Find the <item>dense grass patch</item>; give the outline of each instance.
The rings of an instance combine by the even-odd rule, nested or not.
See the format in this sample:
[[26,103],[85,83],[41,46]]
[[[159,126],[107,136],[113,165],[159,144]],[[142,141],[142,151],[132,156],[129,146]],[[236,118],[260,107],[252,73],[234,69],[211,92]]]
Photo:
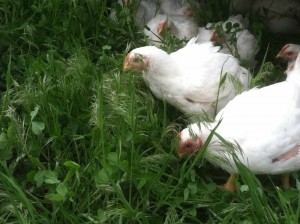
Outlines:
[[[200,155],[183,160],[179,160],[176,154],[176,134],[188,123],[186,117],[175,109],[153,97],[143,81],[139,73],[123,73],[122,67],[125,55],[129,49],[146,44],[144,37],[134,24],[130,11],[108,1],[89,0],[85,1],[58,0],[32,1],[9,1],[1,0],[0,9],[0,77],[1,81],[0,152],[0,223],[192,223],[296,223],[299,218],[300,204],[299,196],[300,188],[297,172],[293,177],[293,184],[291,189],[284,191],[277,187],[279,182],[277,177],[261,176],[255,177],[245,167],[241,167],[241,175],[237,181],[240,187],[236,194],[221,191],[217,185],[225,182],[228,174],[208,164]],[[260,70],[259,84],[265,85],[284,79],[282,65],[272,57],[288,40],[300,42],[300,38],[286,39],[281,36],[270,39],[267,31],[262,31],[262,48],[259,58],[266,58]],[[218,7],[212,7],[210,13],[200,18],[222,17]],[[119,19],[117,23],[112,21],[108,16],[111,8],[115,9]],[[172,50],[181,43],[175,41],[164,47],[168,50]],[[269,49],[266,55],[268,43]]]

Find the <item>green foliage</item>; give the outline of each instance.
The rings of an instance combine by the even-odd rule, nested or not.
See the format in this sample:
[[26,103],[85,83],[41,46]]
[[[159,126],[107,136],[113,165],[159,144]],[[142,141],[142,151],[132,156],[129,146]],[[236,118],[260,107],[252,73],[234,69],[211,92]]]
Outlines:
[[[129,49],[145,44],[145,40],[133,22],[132,9],[107,1],[94,0],[82,1],[73,0],[17,1],[1,0],[0,13],[0,88],[1,92],[0,137],[0,223],[190,223],[258,223],[262,220],[267,223],[295,223],[299,218],[299,182],[296,174],[293,179],[297,185],[286,191],[281,190],[272,183],[273,177],[261,184],[265,180],[256,177],[241,165],[241,175],[237,182],[239,187],[237,193],[233,194],[220,190],[217,184],[225,183],[225,173],[207,163],[203,158],[205,149],[195,157],[179,160],[176,155],[177,145],[176,133],[187,123],[181,113],[164,102],[157,101],[150,93],[139,73],[123,73],[122,69],[125,54]],[[206,21],[226,19],[228,2],[206,1],[209,6],[206,17],[201,18]],[[265,58],[255,84],[265,85],[275,81],[279,77],[268,76],[281,66]],[[184,42],[166,35],[163,48],[171,52],[183,45]],[[109,16],[111,10],[115,10],[117,21],[113,21]]]
[[198,16],[198,20],[201,25],[206,25],[208,21],[209,22],[215,22],[222,21],[226,20],[229,16],[230,14],[229,10],[231,2],[230,0],[204,0],[203,2],[206,8],[207,9],[203,12],[201,12],[196,16]]

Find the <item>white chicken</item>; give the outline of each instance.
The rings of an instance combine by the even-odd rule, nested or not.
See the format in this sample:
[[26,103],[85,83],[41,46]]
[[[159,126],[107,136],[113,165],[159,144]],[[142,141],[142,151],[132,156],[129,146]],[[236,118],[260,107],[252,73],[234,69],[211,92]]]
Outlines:
[[300,45],[294,44],[289,43],[289,44],[284,45],[280,51],[277,55],[276,57],[278,58],[282,58],[284,61],[288,62],[287,68],[285,72],[286,73],[288,73],[293,67],[295,63],[297,56],[300,51]]
[[[224,169],[232,175],[224,187],[229,190],[234,190],[234,175],[239,172],[236,163],[237,161],[243,164],[256,174],[283,174],[300,169],[300,55],[299,53],[294,67],[290,70],[286,81],[275,84],[259,89],[255,88],[251,90],[244,92],[237,96],[231,101],[227,105],[216,117],[215,122],[206,124],[202,123],[198,124],[194,123],[179,133],[180,143],[178,152],[180,156],[187,154],[192,154],[200,150],[213,129],[217,127],[210,142],[205,152],[205,157],[212,163]],[[283,184],[285,188],[289,186],[288,176],[285,176]],[[232,144],[231,148],[225,147]],[[224,143],[224,138],[227,143]]]
[[241,15],[234,15],[236,16],[231,16],[225,21],[221,21],[214,23],[207,23],[205,27],[200,27],[199,26],[197,43],[202,43],[207,42],[212,40],[213,36],[213,34],[216,35],[214,31],[214,28],[217,26],[222,26],[222,30],[226,31],[226,25],[229,21],[232,25],[236,23],[237,23],[241,29],[247,29],[249,25],[249,21]]
[[265,25],[269,28],[271,32],[277,33],[281,33],[300,34],[300,0],[256,0],[253,6],[252,11],[253,13],[257,13],[261,18]]
[[[250,33],[247,29],[249,25],[249,21],[241,15],[237,15],[231,16],[225,22],[221,21],[216,23],[217,24],[208,23],[205,28],[199,28],[198,36],[199,34],[198,42],[203,43],[211,40],[215,44],[220,44],[222,47],[220,52],[233,55],[241,60],[245,64],[250,67],[254,67],[256,63],[255,59],[255,55],[258,53],[259,49],[258,43],[254,35]],[[218,26],[221,26],[222,32],[220,36],[216,30]],[[231,23],[231,29],[227,31],[227,23]]]
[[195,42],[197,38],[192,38],[185,47],[173,53],[169,54],[162,50],[154,46],[148,46],[135,49],[130,52],[126,57],[124,66],[124,70],[135,69],[139,70],[143,72],[143,77],[153,94],[158,98],[166,101],[187,114],[207,114],[213,117],[220,110],[235,96],[240,92],[247,89],[250,77],[249,71],[240,66],[238,60],[232,56],[218,52],[219,47],[214,47],[212,43],[196,44]]
[[[221,36],[217,34],[214,30],[211,39],[211,41],[218,44],[220,44],[224,47],[221,50],[221,52],[233,55],[238,58],[250,67],[254,67],[256,63],[255,59],[255,55],[258,53],[259,49],[258,43],[254,35],[247,29],[249,25],[249,21],[240,15],[235,16],[230,16],[228,20],[222,23],[222,29],[226,32],[222,32]],[[227,23],[231,23],[231,29],[227,31]],[[238,28],[237,25],[234,24],[238,24]]]
[[139,4],[135,13],[135,21],[137,25],[141,28],[145,28],[144,27],[155,15],[160,13],[159,5],[154,1],[148,0],[141,0],[139,3]]
[[156,45],[160,45],[161,41],[163,38],[162,32],[166,31],[170,36],[175,36],[179,39],[191,39],[191,38],[196,36],[198,31],[198,27],[196,21],[192,18],[184,16],[176,15],[168,15],[160,14],[158,15],[157,15],[147,23],[147,28],[144,29],[144,33],[148,37],[152,44]]
[[233,24],[237,23],[238,25],[239,23],[239,28],[246,29],[250,28],[249,27],[249,20],[241,15],[242,14],[237,14],[239,15],[232,15],[225,21],[221,21],[216,23],[216,25],[221,25],[223,26],[223,30],[226,30],[226,25],[229,21],[230,22]]
[[163,14],[170,15],[179,15],[191,17],[195,16],[195,12],[186,0],[160,0],[160,10],[161,10]]

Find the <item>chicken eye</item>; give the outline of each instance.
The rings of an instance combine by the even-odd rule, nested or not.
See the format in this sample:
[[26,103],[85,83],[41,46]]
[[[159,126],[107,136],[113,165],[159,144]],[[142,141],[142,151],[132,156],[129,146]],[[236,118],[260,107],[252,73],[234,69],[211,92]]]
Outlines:
[[185,146],[186,151],[191,152],[192,152],[194,148],[194,144],[190,143],[186,143]]
[[138,55],[134,55],[136,56],[131,60],[135,63],[139,63],[143,62],[143,58],[145,58],[141,55],[137,54]]

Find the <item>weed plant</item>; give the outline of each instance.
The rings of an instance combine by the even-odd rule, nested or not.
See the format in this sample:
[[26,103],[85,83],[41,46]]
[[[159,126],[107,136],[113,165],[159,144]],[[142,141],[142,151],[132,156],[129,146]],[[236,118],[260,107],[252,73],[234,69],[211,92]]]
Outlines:
[[[184,115],[165,103],[154,98],[144,83],[140,74],[135,72],[125,74],[122,69],[125,56],[130,49],[147,44],[144,37],[134,24],[130,10],[105,0],[92,0],[82,1],[72,0],[16,1],[0,0],[0,77],[1,81],[0,152],[0,223],[163,223],[167,224],[186,223],[298,223],[300,204],[300,186],[297,172],[293,176],[293,184],[289,190],[278,189],[278,178],[271,176],[255,176],[244,167],[240,167],[241,174],[237,182],[239,187],[237,193],[232,194],[219,189],[217,185],[225,182],[228,174],[206,162],[202,153],[195,157],[179,160],[176,154],[177,134],[188,122]],[[271,69],[282,71],[279,63],[267,55],[259,71],[267,73]],[[267,34],[261,45],[269,43],[272,51],[279,50],[283,41],[279,40],[276,46]],[[224,15],[215,4],[215,11],[211,11],[207,18],[217,15],[223,19]],[[259,78],[260,85],[267,85],[278,77]],[[109,16],[111,9],[115,9],[118,20],[114,22]],[[175,40],[171,45],[165,47],[168,51],[175,50],[177,45]],[[261,56],[266,54],[263,46]]]

